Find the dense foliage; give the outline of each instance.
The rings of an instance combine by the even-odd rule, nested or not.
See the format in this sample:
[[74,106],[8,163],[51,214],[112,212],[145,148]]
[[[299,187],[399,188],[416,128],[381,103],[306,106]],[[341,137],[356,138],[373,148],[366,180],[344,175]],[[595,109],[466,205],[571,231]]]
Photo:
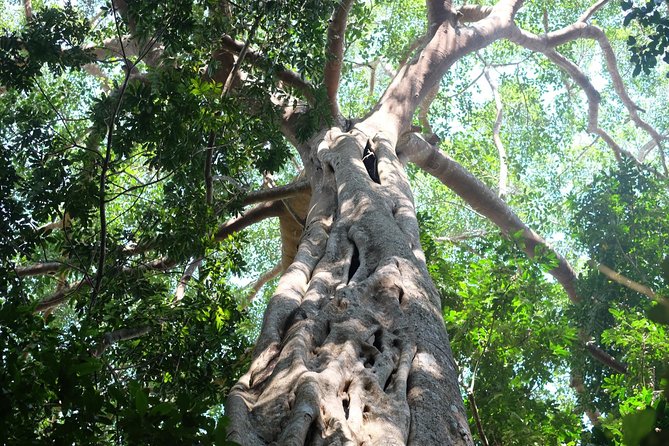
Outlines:
[[[280,260],[277,224],[268,220],[238,233],[219,235],[225,221],[241,215],[247,194],[270,184],[288,184],[301,170],[288,141],[281,133],[279,99],[306,95],[279,79],[288,68],[310,87],[307,94],[316,106],[300,117],[298,141],[328,120],[322,83],[326,31],[334,0],[223,2],[204,0],[141,0],[124,2],[35,3],[31,16],[24,15],[22,5],[2,2],[0,49],[0,444],[225,444],[224,403],[227,391],[246,366],[265,303],[261,297],[249,304],[249,284]],[[501,41],[453,65],[428,111],[442,148],[491,188],[497,188],[500,160],[492,137],[497,111],[492,91],[500,93],[504,109],[501,139],[508,150],[509,192],[505,202],[579,269],[577,306],[548,274],[556,262],[549,254],[527,259],[519,234],[503,235],[462,200],[412,165],[408,169],[416,197],[428,266],[440,293],[472,427],[482,445],[594,444],[660,445],[669,443],[669,410],[666,406],[669,374],[669,186],[663,166],[666,147],[647,146],[648,136],[630,122],[606,72],[596,43],[578,40],[560,49],[601,85],[604,106],[599,121],[637,161],[616,159],[601,138],[588,135],[587,102],[571,78],[542,56]],[[356,2],[351,12],[340,96],[344,115],[361,117],[379,96],[412,42],[425,31],[424,1]],[[660,56],[667,63],[667,4],[655,1],[642,6],[627,2],[608,4],[596,17],[615,49],[629,93],[661,135],[669,135],[667,65],[655,63]],[[591,5],[585,1],[526,1],[518,22],[538,34],[569,24]],[[223,34],[249,46],[242,77],[230,94],[220,73]],[[654,291],[652,299],[599,272],[588,259]],[[618,371],[594,359],[586,346],[589,338],[626,367]],[[205,167],[210,152],[213,198],[208,202]],[[25,273],[33,265],[46,265],[45,273]],[[476,427],[476,407],[487,441]]]

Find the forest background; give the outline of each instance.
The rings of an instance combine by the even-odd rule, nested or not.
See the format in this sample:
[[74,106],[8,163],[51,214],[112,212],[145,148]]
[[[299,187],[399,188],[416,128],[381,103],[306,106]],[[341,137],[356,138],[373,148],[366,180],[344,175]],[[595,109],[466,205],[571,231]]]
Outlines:
[[[300,159],[277,119],[284,108],[311,104],[294,127],[301,142],[330,122],[332,39],[328,39],[342,4],[348,5],[337,92],[338,112],[347,119],[364,116],[382,94],[400,67],[420,49],[428,26],[425,3],[413,0],[338,2],[320,0],[243,2],[191,0],[56,3],[3,1],[0,11],[0,326],[0,430],[3,444],[226,444],[225,400],[233,384],[248,369],[266,305],[279,277],[291,262],[305,221],[309,188]],[[669,2],[525,1],[514,22],[534,36],[549,36],[580,22],[589,31],[551,46],[531,41],[498,40],[456,61],[413,116],[412,136],[447,153],[455,164],[446,180],[415,161],[407,166],[428,270],[438,289],[471,431],[477,445],[594,444],[660,445],[669,442],[668,378],[669,188],[666,155],[669,142]],[[456,4],[461,20],[471,10]],[[227,60],[232,64],[224,77],[219,74]],[[471,11],[486,10],[477,1]]]

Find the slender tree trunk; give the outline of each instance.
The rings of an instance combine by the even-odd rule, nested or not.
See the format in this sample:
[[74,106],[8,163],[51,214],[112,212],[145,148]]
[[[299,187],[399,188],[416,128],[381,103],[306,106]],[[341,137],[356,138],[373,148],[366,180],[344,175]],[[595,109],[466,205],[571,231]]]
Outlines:
[[231,390],[226,411],[231,420],[229,438],[243,445],[406,445],[473,445],[457,380],[457,373],[441,313],[440,298],[428,274],[420,244],[412,195],[402,166],[396,157],[394,144],[381,133],[366,134],[356,128],[346,134],[335,128],[315,139],[301,150],[313,193],[303,237],[295,259],[284,274],[269,305],[250,369]]

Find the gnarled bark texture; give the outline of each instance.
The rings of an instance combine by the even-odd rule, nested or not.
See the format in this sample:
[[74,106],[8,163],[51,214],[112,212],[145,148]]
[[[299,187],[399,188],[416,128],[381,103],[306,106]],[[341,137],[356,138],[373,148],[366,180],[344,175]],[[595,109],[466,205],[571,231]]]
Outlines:
[[[283,126],[288,138],[297,145],[311,186],[312,195],[301,241],[292,263],[288,266],[267,309],[251,367],[230,392],[226,412],[231,421],[229,438],[243,445],[473,445],[458,384],[456,368],[442,318],[439,296],[429,277],[420,243],[412,195],[395,147],[400,136],[408,130],[417,107],[426,100],[450,66],[461,57],[506,36],[522,0],[502,0],[477,23],[468,28],[458,27],[458,15],[449,0],[427,0],[428,28],[423,49],[410,61],[403,64],[371,112],[350,131],[344,132],[337,127],[323,131],[302,146],[290,134],[291,117],[285,117]],[[342,48],[341,41],[350,2],[341,2],[330,23],[326,53],[330,56],[324,75],[333,121],[343,125],[335,102]]]
[[457,373],[443,322],[439,296],[428,274],[420,244],[412,195],[392,141],[381,133],[367,134],[356,128],[346,133],[334,128],[301,148],[313,193],[303,237],[293,263],[287,268],[268,307],[251,368],[231,390],[226,411],[231,420],[229,438],[243,445],[404,445],[471,445],[472,441],[457,381]]

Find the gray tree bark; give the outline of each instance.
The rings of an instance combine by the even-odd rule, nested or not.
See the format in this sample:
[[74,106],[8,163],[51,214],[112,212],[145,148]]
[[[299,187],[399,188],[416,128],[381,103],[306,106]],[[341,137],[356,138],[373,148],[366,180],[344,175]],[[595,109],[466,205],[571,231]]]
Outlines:
[[295,259],[283,276],[268,307],[251,367],[230,392],[226,412],[230,419],[229,438],[243,445],[473,445],[457,380],[458,375],[443,322],[439,296],[429,276],[420,244],[412,194],[392,141],[382,133],[366,134],[359,127],[345,133],[335,128],[313,139],[302,151],[313,193],[305,230]]
[[[450,0],[427,0],[428,28],[424,46],[414,59],[403,64],[369,115],[349,131],[342,131],[343,119],[337,113],[336,93],[339,80],[340,38],[331,39],[324,79],[336,128],[325,129],[304,145],[291,136],[289,115],[284,117],[284,131],[299,150],[313,192],[301,241],[291,265],[287,268],[267,309],[250,369],[230,391],[226,412],[230,419],[229,438],[245,446],[268,445],[473,445],[457,379],[458,375],[443,322],[439,296],[429,276],[421,246],[412,194],[395,148],[400,136],[409,130],[414,112],[457,59],[508,35],[521,0],[501,0],[473,25],[460,28],[457,13]],[[330,27],[336,37],[344,34],[348,1],[334,12]]]

